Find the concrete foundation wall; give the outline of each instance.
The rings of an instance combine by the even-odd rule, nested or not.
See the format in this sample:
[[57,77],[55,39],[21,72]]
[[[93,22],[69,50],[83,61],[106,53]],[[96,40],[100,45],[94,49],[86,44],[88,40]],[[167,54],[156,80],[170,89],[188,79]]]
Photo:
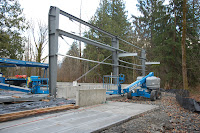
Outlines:
[[[76,91],[82,89],[94,89],[94,88],[96,89],[103,88],[103,83],[78,83],[78,86],[73,86],[73,83],[71,82],[57,82],[57,98],[75,98],[76,96]],[[122,89],[129,85],[130,84],[122,84]],[[117,89],[117,87],[114,88]]]
[[79,89],[81,90],[77,90],[76,93],[76,105],[80,106],[80,107],[93,105],[105,103],[106,101],[106,89]]
[[57,82],[57,98],[75,98],[76,96],[76,91],[82,89],[94,89],[103,88],[103,84],[87,83],[78,83],[78,86],[73,86],[73,83],[71,82]]

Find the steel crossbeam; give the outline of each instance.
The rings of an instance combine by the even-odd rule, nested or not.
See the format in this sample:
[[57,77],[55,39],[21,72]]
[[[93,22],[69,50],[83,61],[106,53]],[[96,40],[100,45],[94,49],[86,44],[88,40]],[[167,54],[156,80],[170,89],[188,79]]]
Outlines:
[[70,33],[59,29],[56,31],[58,31],[60,35],[61,35],[75,39],[86,43],[89,44],[102,48],[112,51],[119,51],[125,53],[128,51],[125,51],[118,48],[113,47],[109,45],[98,42],[84,37],[81,37],[77,35]]

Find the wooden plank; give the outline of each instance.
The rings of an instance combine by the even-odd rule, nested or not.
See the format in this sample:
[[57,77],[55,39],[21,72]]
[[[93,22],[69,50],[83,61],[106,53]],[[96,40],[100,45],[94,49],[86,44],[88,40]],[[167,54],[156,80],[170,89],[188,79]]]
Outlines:
[[14,96],[14,95],[11,97],[18,98],[22,98],[19,96]]
[[47,99],[42,99],[41,101],[49,102],[51,100]]
[[3,122],[16,119],[25,117],[34,115],[38,114],[49,113],[47,112],[58,111],[65,110],[74,109],[78,109],[79,107],[80,106],[75,106],[72,104],[68,104],[70,105],[66,105],[51,107],[38,109],[30,110],[23,111],[11,113],[1,114],[0,117],[0,122]]

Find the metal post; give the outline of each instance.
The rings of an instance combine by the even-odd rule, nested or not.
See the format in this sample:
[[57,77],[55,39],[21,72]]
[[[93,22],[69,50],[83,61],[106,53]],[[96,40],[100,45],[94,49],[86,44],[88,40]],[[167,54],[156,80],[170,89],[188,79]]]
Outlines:
[[141,51],[142,65],[142,76],[145,76],[145,67],[146,57],[146,53],[144,49]]
[[[118,51],[116,50],[112,52],[112,56],[113,64],[115,64],[115,66],[113,66],[113,75],[118,76],[119,75],[119,71],[118,64],[119,66],[118,57]],[[117,37],[113,38],[112,39],[112,45],[113,47],[118,49],[119,47],[119,39],[118,41]],[[117,84],[117,79],[114,79],[113,83],[116,84]]]
[[59,9],[55,7],[51,7],[49,11],[48,25],[49,33],[49,92],[51,96],[56,97],[56,92],[57,76],[57,61],[58,45],[58,38],[59,34],[57,30],[59,27],[59,15],[60,11]]

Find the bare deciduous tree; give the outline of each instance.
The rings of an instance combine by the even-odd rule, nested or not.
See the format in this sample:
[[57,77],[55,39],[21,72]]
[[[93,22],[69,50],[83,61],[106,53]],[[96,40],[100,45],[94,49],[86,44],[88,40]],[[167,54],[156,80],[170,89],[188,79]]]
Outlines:
[[[44,61],[47,57],[46,55],[43,59],[42,56],[42,54],[46,45],[48,42],[48,29],[47,25],[41,22],[38,22],[38,24],[36,28],[35,27],[34,25],[31,26],[32,34],[34,42],[36,49],[36,61],[42,63],[40,62],[44,62]],[[37,71],[40,76],[41,76],[41,68],[37,68],[39,69]]]

